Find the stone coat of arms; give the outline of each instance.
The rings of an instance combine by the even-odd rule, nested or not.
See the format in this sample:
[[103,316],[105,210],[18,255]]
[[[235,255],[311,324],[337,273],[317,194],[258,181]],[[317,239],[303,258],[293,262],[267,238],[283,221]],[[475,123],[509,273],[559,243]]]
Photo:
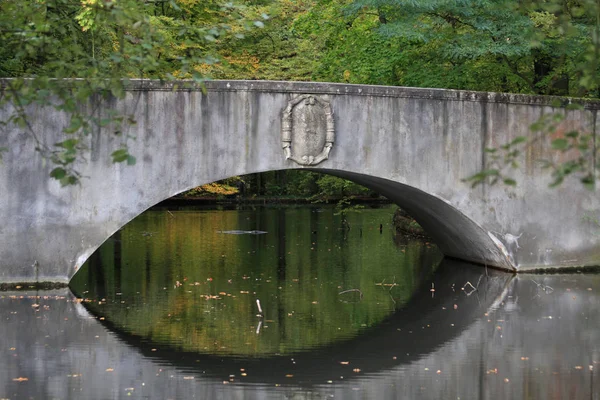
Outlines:
[[282,122],[282,145],[286,158],[292,160],[301,165],[309,166],[318,164],[328,158],[335,139],[334,117],[329,101],[314,95],[304,94],[291,100],[283,111]]

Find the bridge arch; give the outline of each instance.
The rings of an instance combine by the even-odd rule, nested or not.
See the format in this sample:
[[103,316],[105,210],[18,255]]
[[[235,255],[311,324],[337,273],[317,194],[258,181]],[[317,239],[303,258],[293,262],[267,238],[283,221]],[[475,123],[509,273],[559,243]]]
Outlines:
[[[533,168],[536,159],[557,157],[545,143],[536,143],[525,156],[525,168],[517,172],[517,188],[483,186],[473,190],[462,179],[480,170],[486,161],[485,148],[507,142],[518,136],[531,134],[528,126],[545,112],[552,112],[552,98],[449,90],[298,82],[221,81],[207,82],[205,91],[195,87],[144,80],[131,82],[124,99],[96,99],[89,107],[100,116],[112,107],[138,121],[135,125],[124,127],[124,137],[95,132],[89,136],[87,161],[78,166],[84,178],[81,185],[64,188],[47,177],[52,167],[35,150],[37,143],[16,126],[2,126],[0,146],[9,148],[0,171],[0,282],[52,281],[66,282],[104,240],[135,216],[155,204],[197,184],[255,172],[302,168],[347,178],[382,193],[402,206],[431,234],[446,255],[506,269],[527,269],[600,264],[600,237],[595,234],[597,227],[580,217],[600,211],[600,198],[576,182],[567,182],[559,188],[548,190],[549,173]],[[320,155],[318,164],[287,157],[287,137],[290,106],[300,97],[323,107],[327,120],[321,126],[334,134],[324,142],[330,147]],[[32,126],[48,146],[65,139],[61,129],[69,123],[68,117],[49,107],[33,106],[29,109]],[[600,119],[595,118],[600,103],[587,102],[583,110],[570,111],[565,128],[584,130],[595,135]],[[135,166],[112,164],[109,156],[129,136],[128,147],[138,160]],[[7,120],[11,109],[8,105],[0,109],[0,120]]]
[[[309,168],[304,170],[335,176],[349,180],[375,191],[385,196],[411,215],[425,230],[446,257],[450,257],[509,270],[515,270],[509,253],[503,250],[502,245],[498,246],[484,229],[466,215],[444,200],[413,187],[386,179],[354,172],[335,170]],[[174,196],[169,192],[161,192],[157,190],[155,194],[159,200],[149,206],[145,204],[139,209],[131,208],[127,214],[122,215],[122,219],[114,222],[112,230],[107,232],[100,242],[89,248],[80,258],[77,263],[79,267],[107,240],[115,233],[149,208]],[[205,181],[182,182],[183,186],[176,194],[180,193],[201,185],[213,182]],[[68,277],[69,281],[77,270],[76,268]]]

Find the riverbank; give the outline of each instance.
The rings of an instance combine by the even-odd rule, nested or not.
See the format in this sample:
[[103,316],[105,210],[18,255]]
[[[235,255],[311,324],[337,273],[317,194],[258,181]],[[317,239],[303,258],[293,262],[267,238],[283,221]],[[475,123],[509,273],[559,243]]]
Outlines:
[[191,205],[255,205],[278,204],[336,204],[342,201],[347,204],[353,205],[364,204],[391,204],[394,203],[385,197],[357,196],[349,197],[345,198],[341,197],[329,197],[321,198],[285,196],[254,196],[250,197],[234,196],[219,196],[185,197],[172,197],[157,204],[152,207],[161,207]]

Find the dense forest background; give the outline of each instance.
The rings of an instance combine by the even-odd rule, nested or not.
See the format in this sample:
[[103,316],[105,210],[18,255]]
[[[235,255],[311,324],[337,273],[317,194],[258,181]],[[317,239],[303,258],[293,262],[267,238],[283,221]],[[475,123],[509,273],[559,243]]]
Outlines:
[[[78,184],[77,163],[85,149],[83,137],[95,128],[127,121],[127,116],[115,115],[106,121],[80,114],[78,105],[100,90],[118,97],[123,96],[123,78],[191,79],[200,84],[206,79],[301,80],[458,89],[599,98],[600,6],[596,0],[251,0],[233,2],[214,0],[5,0],[0,3],[0,77],[17,78],[3,87],[1,101],[11,101],[22,107],[33,102],[52,105],[73,115],[70,125],[64,128],[70,139],[38,150],[56,165],[51,175],[63,184]],[[242,187],[246,195],[368,195],[366,189],[333,177],[297,171],[277,171],[253,176],[235,177],[220,185],[208,185],[194,192],[215,191],[225,195]],[[135,155],[129,154],[125,139],[123,147],[113,152],[113,162],[135,163]],[[16,112],[12,119],[2,123],[17,123],[28,129],[25,112]],[[67,88],[59,80],[74,77],[83,79]]]

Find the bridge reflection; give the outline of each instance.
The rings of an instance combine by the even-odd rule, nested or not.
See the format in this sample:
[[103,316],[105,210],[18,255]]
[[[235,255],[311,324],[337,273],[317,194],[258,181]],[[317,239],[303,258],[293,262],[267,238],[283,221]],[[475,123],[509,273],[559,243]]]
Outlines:
[[[100,323],[114,333],[123,342],[139,351],[143,357],[156,362],[173,366],[189,374],[205,377],[209,376],[219,380],[247,383],[313,385],[364,377],[365,374],[375,374],[420,359],[461,334],[476,319],[502,302],[513,275],[489,269],[485,269],[445,258],[430,281],[424,282],[406,305],[378,325],[367,330],[356,337],[307,351],[301,351],[291,354],[254,357],[241,357],[180,350],[177,346],[153,342],[146,337],[130,333],[127,328],[102,317]],[[92,303],[82,303],[92,314],[103,317],[102,306]]]

